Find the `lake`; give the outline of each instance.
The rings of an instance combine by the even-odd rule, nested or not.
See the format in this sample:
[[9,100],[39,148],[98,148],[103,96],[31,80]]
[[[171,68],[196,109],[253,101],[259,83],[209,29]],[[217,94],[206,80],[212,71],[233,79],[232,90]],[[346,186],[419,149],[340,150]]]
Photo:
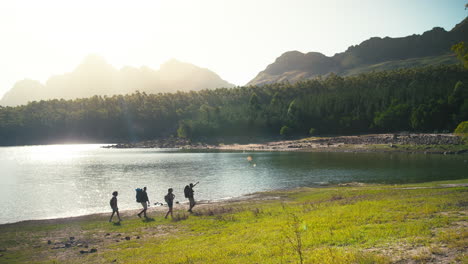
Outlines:
[[195,199],[200,200],[216,200],[239,196],[260,191],[307,186],[319,186],[349,182],[380,183],[409,183],[466,178],[468,169],[468,155],[441,155],[370,153],[315,153],[293,152],[255,152],[207,153],[157,149],[107,149],[93,143],[92,145],[64,145],[0,147],[0,223],[16,222],[21,220],[40,219],[74,216],[104,212],[110,212],[109,201],[115,189],[119,192],[118,200],[120,210],[136,209],[141,207],[135,200],[135,188],[147,186],[151,203],[162,202],[168,188],[172,187],[176,196],[176,201],[187,202],[182,193],[184,186],[191,182],[201,182],[195,188]]

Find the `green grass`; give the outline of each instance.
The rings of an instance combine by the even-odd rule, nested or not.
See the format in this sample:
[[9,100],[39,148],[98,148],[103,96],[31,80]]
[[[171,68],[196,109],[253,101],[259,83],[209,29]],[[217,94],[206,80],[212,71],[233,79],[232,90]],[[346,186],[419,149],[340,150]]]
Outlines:
[[[161,213],[154,217],[154,221],[146,222],[128,216],[119,227],[106,222],[107,216],[95,216],[63,224],[43,223],[18,224],[0,227],[0,248],[7,249],[0,258],[0,262],[9,263],[22,262],[43,263],[108,263],[115,260],[119,263],[300,263],[300,254],[304,263],[387,263],[400,260],[414,261],[423,263],[436,258],[443,258],[447,255],[453,261],[465,261],[468,233],[463,223],[467,222],[468,188],[461,186],[446,188],[443,184],[468,184],[466,180],[403,185],[371,185],[359,187],[304,188],[287,191],[274,191],[261,194],[262,197],[278,197],[280,199],[256,200],[206,207],[196,207],[197,213],[179,221],[164,220]],[[89,247],[97,248],[99,252],[90,254],[79,254],[79,247],[52,250],[47,240],[66,241],[70,235],[89,242]],[[121,240],[126,236],[130,236],[131,240]]]

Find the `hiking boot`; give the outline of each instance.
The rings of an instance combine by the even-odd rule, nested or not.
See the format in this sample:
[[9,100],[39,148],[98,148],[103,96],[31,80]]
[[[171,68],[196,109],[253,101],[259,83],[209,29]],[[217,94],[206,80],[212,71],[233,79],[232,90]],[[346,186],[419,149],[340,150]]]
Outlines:
[[139,214],[136,215],[140,218],[141,218],[141,215]]

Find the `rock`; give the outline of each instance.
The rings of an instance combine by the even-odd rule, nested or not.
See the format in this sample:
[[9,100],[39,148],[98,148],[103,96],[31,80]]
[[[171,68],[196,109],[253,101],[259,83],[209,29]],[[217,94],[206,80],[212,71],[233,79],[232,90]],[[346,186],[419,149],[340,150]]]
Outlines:
[[48,239],[47,244],[51,245],[49,244],[52,244],[52,242],[53,241],[49,240]]
[[4,248],[0,248],[0,252],[6,252],[6,249]]
[[137,236],[136,239],[140,239],[140,236]]
[[61,249],[66,247],[64,246],[56,246],[51,249]]
[[111,262],[113,263],[117,262],[117,259],[115,259]]
[[0,257],[3,257],[3,254],[0,254]]
[[84,245],[80,244],[77,244],[77,247],[82,247]]
[[95,248],[93,248],[88,252],[93,253],[97,252],[97,249]]
[[68,248],[72,247],[71,246],[71,244],[69,243],[65,243],[65,247]]
[[71,240],[69,241],[72,241],[76,238],[72,236],[73,237],[68,238]]
[[117,234],[116,236],[121,236],[121,234]]
[[125,237],[126,240],[130,240],[131,238],[128,236]]
[[110,233],[106,233],[105,236],[110,236]]
[[78,251],[82,254],[89,253],[89,251],[82,250]]

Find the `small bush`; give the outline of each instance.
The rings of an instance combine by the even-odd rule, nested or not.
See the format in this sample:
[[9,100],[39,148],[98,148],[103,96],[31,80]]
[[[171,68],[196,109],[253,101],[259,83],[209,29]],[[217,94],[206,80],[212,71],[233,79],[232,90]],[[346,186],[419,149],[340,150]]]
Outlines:
[[454,132],[455,134],[467,136],[468,134],[468,121],[463,121],[465,122],[461,122],[457,127]]
[[309,135],[315,135],[317,132],[318,131],[314,128],[310,128],[309,133]]
[[468,142],[468,121],[463,121],[465,122],[461,122],[457,127],[454,132],[454,134],[461,136],[465,141],[466,142]]
[[282,126],[284,127],[281,127],[280,131],[280,135],[283,136],[290,136],[292,133],[292,129],[287,126]]

